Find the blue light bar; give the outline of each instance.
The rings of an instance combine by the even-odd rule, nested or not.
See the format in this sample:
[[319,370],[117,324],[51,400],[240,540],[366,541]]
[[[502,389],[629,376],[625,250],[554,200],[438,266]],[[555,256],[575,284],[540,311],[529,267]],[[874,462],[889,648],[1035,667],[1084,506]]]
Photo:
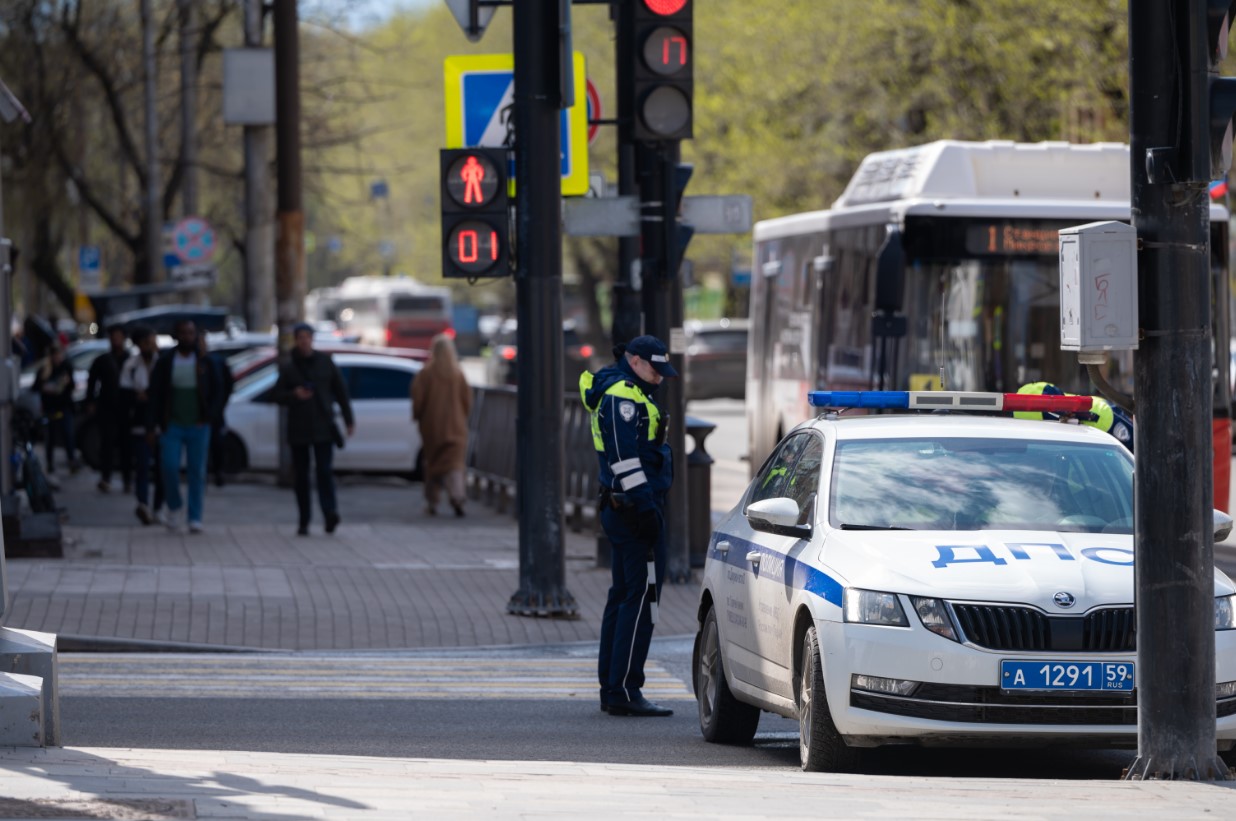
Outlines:
[[905,391],[810,391],[808,395],[809,404],[816,407],[887,409],[907,409],[910,405],[910,393]]

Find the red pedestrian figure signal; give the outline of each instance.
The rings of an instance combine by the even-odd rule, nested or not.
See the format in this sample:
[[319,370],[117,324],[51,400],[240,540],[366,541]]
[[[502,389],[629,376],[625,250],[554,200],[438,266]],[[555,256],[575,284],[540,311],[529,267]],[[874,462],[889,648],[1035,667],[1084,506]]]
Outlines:
[[690,0],[643,0],[645,6],[651,11],[656,14],[666,16],[675,14],[682,10]]
[[448,171],[446,183],[449,195],[457,204],[466,208],[478,208],[486,206],[492,201],[500,186],[500,176],[497,169],[488,157],[477,153],[469,152],[455,159]]

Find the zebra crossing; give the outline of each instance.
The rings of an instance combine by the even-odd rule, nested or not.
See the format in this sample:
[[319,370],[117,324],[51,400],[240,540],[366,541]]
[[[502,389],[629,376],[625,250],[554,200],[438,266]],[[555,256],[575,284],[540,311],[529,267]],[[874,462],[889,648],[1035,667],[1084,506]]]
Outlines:
[[[61,697],[214,698],[277,699],[438,699],[595,700],[597,696],[596,660],[585,658],[514,658],[506,656],[323,654],[61,654],[59,658],[59,687]],[[653,701],[687,701],[695,699],[688,684],[651,659],[645,666],[646,682],[643,693]]]

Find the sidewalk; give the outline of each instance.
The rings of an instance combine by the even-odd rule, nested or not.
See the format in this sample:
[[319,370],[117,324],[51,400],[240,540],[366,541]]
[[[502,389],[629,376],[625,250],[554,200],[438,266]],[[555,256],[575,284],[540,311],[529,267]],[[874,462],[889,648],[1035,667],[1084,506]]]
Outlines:
[[[133,498],[118,491],[103,495],[94,488],[97,477],[85,471],[64,481],[56,499],[67,508],[65,558],[7,560],[10,612],[4,624],[68,636],[295,650],[383,649],[538,644],[596,640],[611,573],[595,567],[595,543],[591,534],[566,533],[566,586],[579,605],[579,620],[507,616],[505,606],[520,582],[517,521],[471,502],[466,518],[425,516],[420,486],[396,479],[344,477],[339,493],[343,523],[334,535],[323,534],[319,515],[308,538],[295,536],[295,505],[291,490],[276,487],[270,477],[256,476],[206,492],[204,534],[176,535],[157,525],[142,527],[133,514]],[[694,634],[697,586],[665,586],[658,636]]]
[[410,759],[227,752],[65,748],[40,750],[0,750],[0,800],[0,818],[69,817],[138,819],[205,818],[295,819],[454,818],[660,818],[1049,819],[1062,818],[1183,819],[1231,817],[1232,785],[1186,782],[1042,781],[807,774],[787,769],[774,771],[560,762]]

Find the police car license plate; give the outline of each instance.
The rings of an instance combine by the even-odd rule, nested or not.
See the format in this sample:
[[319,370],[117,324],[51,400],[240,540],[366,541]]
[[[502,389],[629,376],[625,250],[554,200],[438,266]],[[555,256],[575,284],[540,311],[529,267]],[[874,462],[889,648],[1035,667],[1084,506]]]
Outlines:
[[1047,660],[1023,661],[1002,660],[1000,688],[1008,690],[1073,691],[1118,691],[1131,692],[1135,686],[1134,662],[1051,661]]

